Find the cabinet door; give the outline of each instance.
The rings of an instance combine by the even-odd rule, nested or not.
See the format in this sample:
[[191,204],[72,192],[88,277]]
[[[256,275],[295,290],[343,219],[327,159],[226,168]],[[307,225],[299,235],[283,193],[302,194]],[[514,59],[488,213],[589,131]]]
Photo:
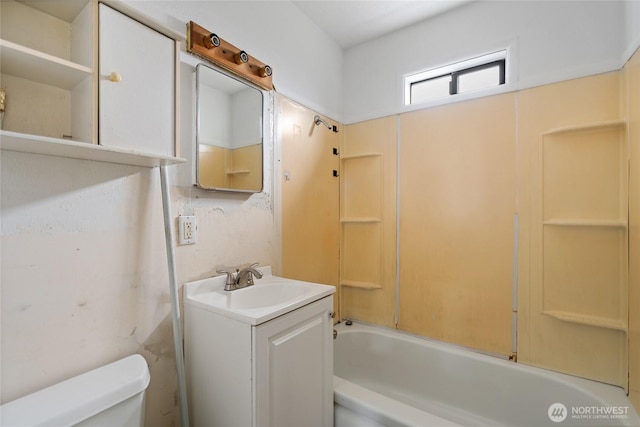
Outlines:
[[333,350],[332,325],[330,314],[333,304],[333,297],[328,297],[254,328],[254,345],[257,353],[254,362],[256,385],[255,427],[279,427],[286,426],[309,427],[328,427],[333,425]]
[[[144,152],[157,155],[175,156],[175,41],[156,31],[100,3],[99,16],[99,68],[100,72],[99,95],[99,140],[102,145]],[[120,81],[112,81],[111,74],[117,80],[117,76],[121,77]]]

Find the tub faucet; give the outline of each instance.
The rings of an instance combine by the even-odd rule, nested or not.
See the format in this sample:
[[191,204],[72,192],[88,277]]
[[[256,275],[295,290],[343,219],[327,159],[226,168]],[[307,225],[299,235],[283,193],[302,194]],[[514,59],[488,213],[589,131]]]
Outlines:
[[255,268],[259,263],[255,263],[241,270],[236,268],[235,273],[224,270],[217,270],[218,273],[227,275],[224,290],[227,291],[231,291],[254,285],[253,276],[259,279],[263,277],[263,273]]

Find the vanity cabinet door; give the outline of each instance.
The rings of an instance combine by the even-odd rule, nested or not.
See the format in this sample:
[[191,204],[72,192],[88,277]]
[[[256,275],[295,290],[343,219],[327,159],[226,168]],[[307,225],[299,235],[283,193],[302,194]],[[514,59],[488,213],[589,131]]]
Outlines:
[[304,427],[328,427],[333,425],[333,348],[331,312],[334,298],[330,296],[258,326],[254,328],[254,347],[255,351],[254,366],[256,382],[256,400],[254,426],[261,427],[299,426]]
[[99,139],[101,145],[126,149],[164,156],[175,156],[175,72],[176,51],[175,41],[105,5],[99,4]]

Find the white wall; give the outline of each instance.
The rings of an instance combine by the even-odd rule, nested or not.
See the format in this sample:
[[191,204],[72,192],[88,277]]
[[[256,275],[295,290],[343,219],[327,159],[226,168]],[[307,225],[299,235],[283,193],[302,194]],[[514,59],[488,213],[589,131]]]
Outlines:
[[336,120],[341,120],[343,111],[342,100],[342,49],[295,6],[287,1],[158,1],[124,0],[128,4],[182,34],[186,34],[186,24],[190,19],[273,68],[273,82],[278,92],[308,107]]
[[629,59],[640,45],[640,1],[634,0],[628,0],[624,2],[625,31],[626,51],[625,49],[624,60]]
[[[170,312],[169,290],[158,170],[3,151],[1,161],[2,206],[1,275],[1,353],[2,403],[132,353],[141,353],[149,363],[152,380],[148,391],[147,426],[177,425],[175,363]],[[175,187],[172,192],[172,208],[174,216],[187,210],[196,214],[198,225],[198,244],[191,246],[177,246],[176,253],[179,283],[214,275],[218,267],[256,261],[264,265],[275,263],[272,216],[269,193],[252,197],[212,196],[196,200]]]
[[625,10],[638,7],[615,1],[482,1],[471,3],[423,22],[347,50],[344,59],[344,99],[345,123],[352,123],[405,111],[402,95],[402,79],[404,75],[449,64],[511,46],[508,70],[512,81],[509,91],[618,69],[623,65],[623,53],[627,47],[625,37]]

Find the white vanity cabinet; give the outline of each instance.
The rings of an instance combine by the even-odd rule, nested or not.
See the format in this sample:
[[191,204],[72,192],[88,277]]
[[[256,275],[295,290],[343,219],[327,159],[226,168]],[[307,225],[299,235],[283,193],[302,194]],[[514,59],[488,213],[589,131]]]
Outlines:
[[327,296],[258,325],[252,325],[185,302],[185,353],[191,425],[195,427],[227,427],[231,426],[256,427],[328,427],[333,425],[333,346],[331,313],[333,305],[333,296]]
[[1,149],[145,166],[154,166],[182,162],[176,148],[177,52],[181,36],[157,24],[120,1],[74,0],[1,0],[0,5],[0,45],[1,87],[6,93],[4,120],[0,134]]
[[254,358],[256,402],[256,427],[260,426],[308,426],[327,427],[333,425],[333,345],[331,312],[333,308],[333,297],[327,297],[319,301],[253,328]]

